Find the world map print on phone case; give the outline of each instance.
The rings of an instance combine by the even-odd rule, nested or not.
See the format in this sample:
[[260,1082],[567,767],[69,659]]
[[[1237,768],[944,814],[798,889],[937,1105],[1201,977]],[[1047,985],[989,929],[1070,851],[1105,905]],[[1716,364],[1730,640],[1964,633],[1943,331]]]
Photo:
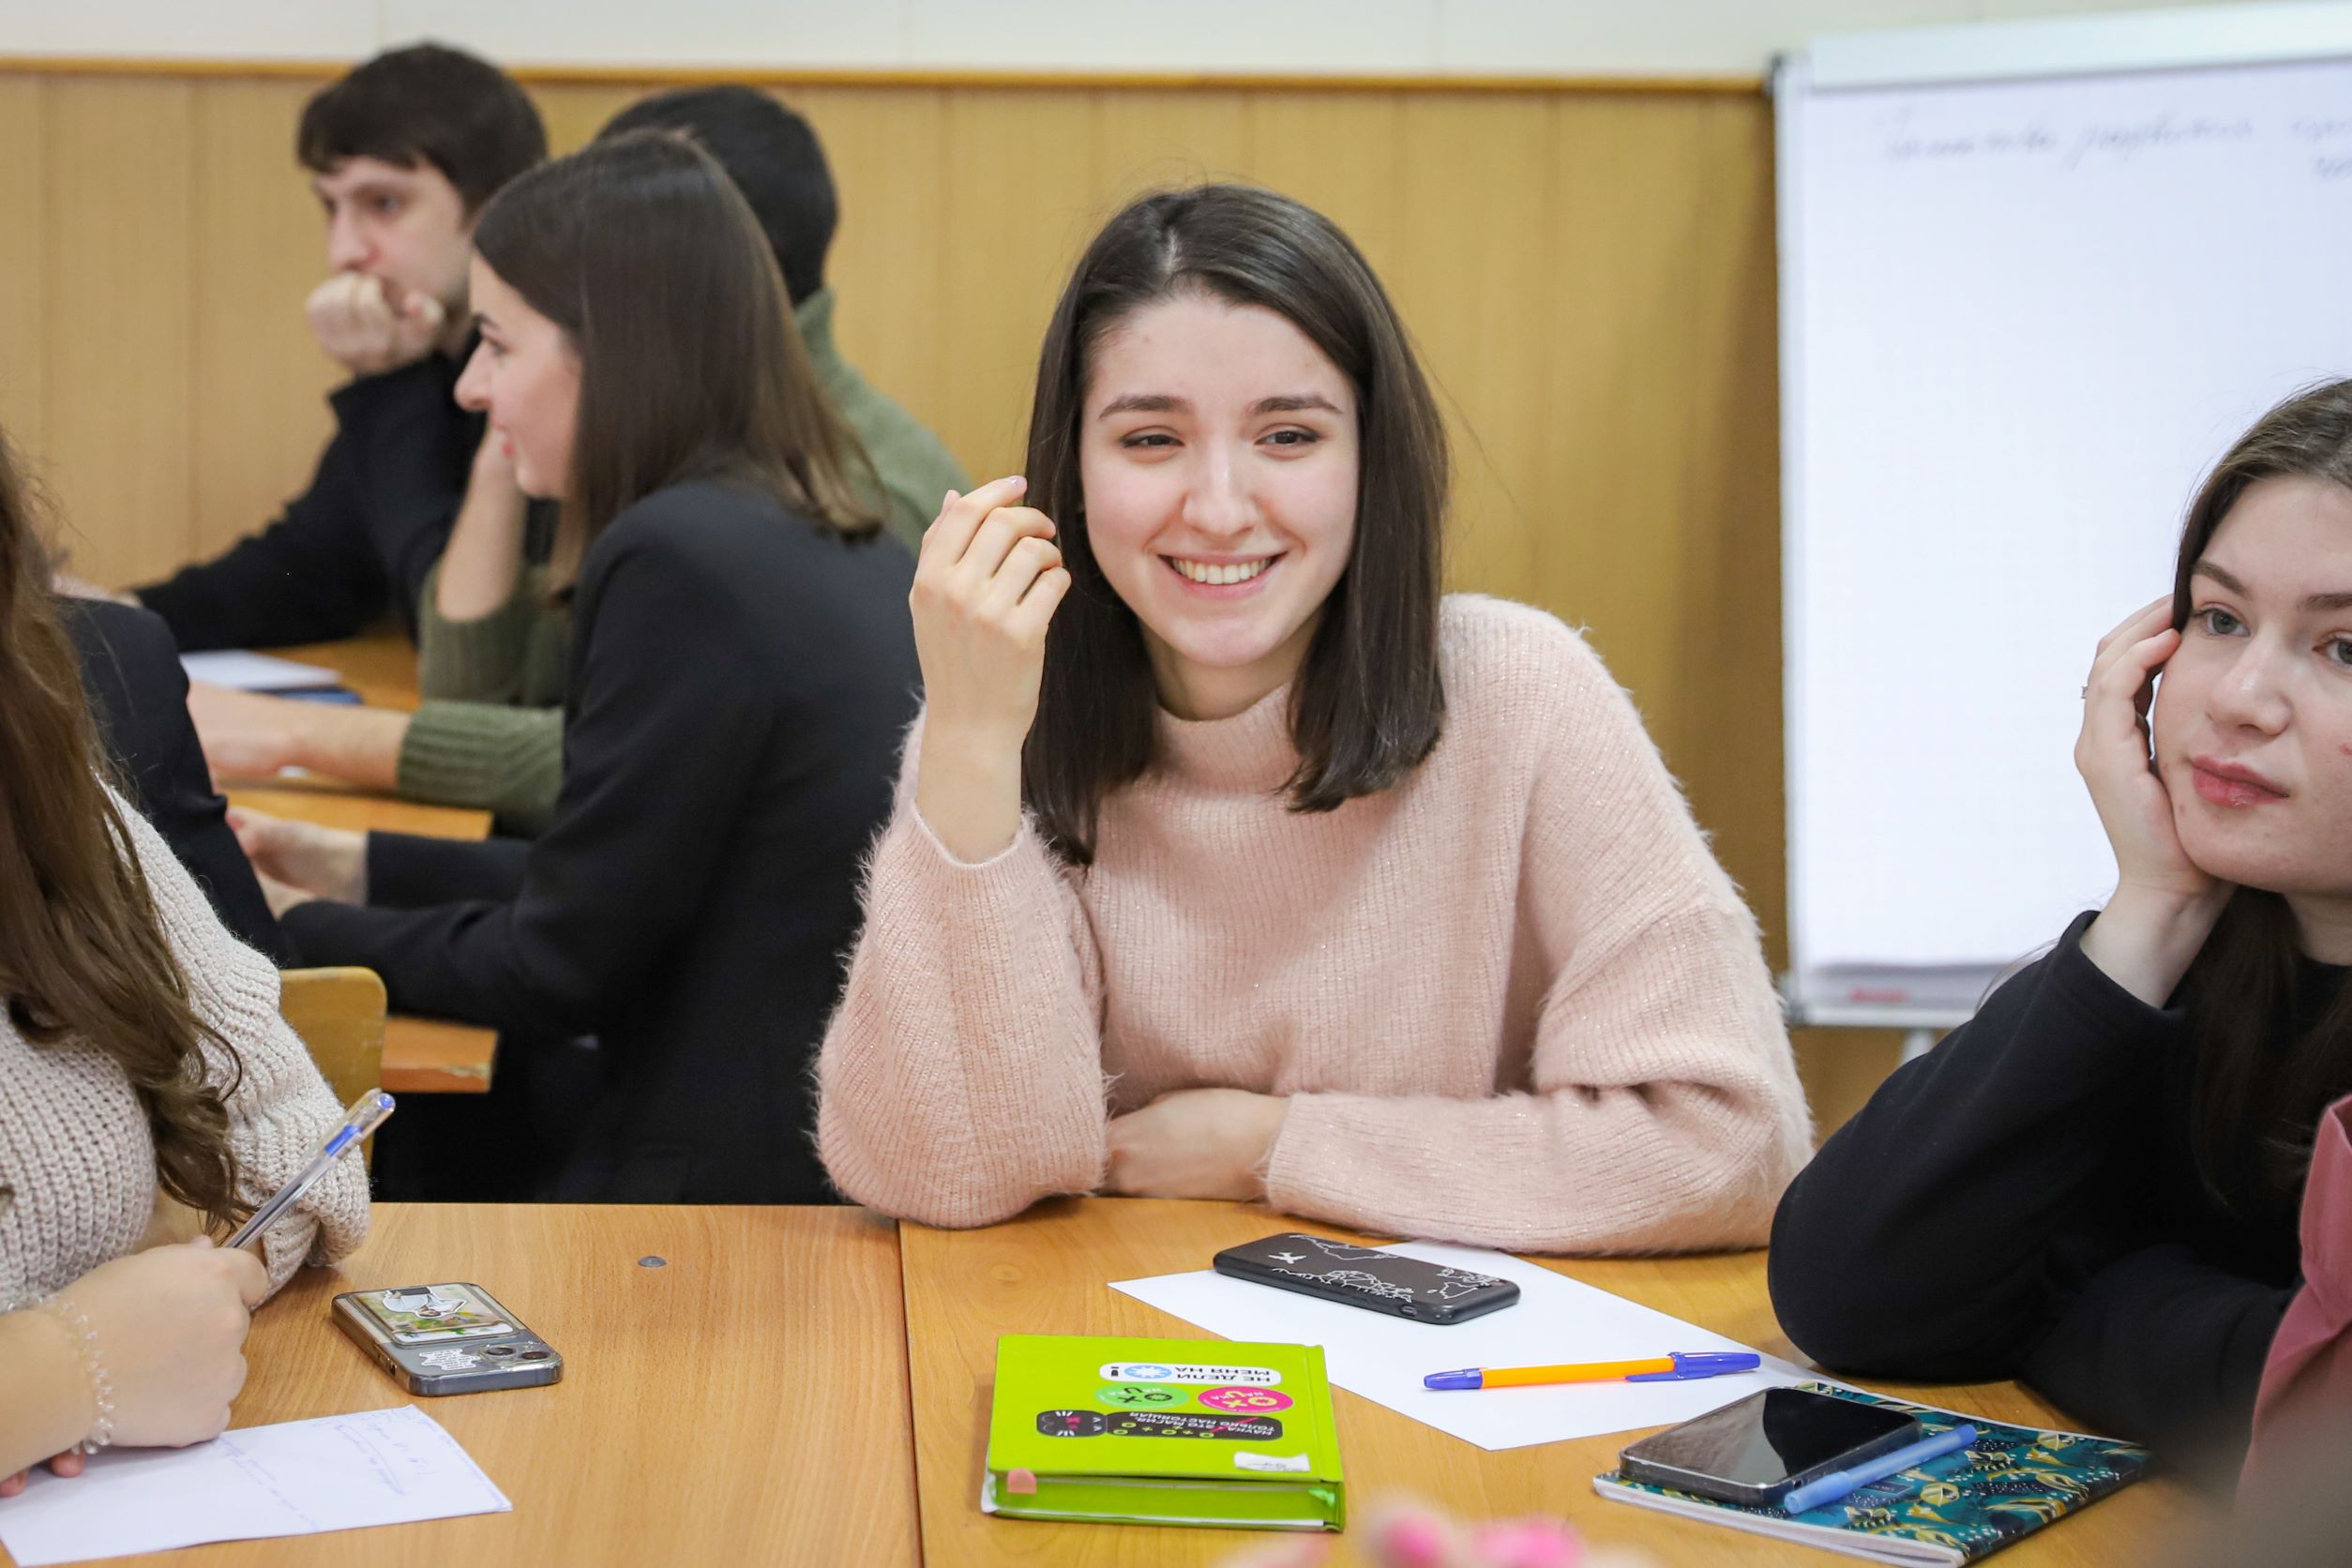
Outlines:
[[[1304,1233],[1292,1233],[1280,1239],[1281,1250],[1268,1250],[1261,1255],[1274,1273],[1318,1281],[1384,1300],[1407,1302],[1424,1298],[1436,1303],[1451,1302],[1504,1283],[1500,1277],[1442,1265],[1424,1265],[1390,1251],[1343,1243]],[[1372,1268],[1316,1268],[1314,1256],[1305,1247],[1332,1261],[1345,1263],[1408,1262],[1433,1269],[1438,1283],[1424,1288],[1387,1280]]]

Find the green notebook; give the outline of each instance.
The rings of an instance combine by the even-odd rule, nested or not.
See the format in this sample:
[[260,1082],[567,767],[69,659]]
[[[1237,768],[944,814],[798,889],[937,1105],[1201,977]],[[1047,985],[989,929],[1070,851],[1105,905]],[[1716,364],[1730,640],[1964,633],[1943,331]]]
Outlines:
[[1017,1335],[1000,1338],[982,1510],[1012,1517],[1268,1529],[1338,1530],[1344,1525],[1345,1491],[1321,1348],[1200,1340]]
[[2004,1425],[1836,1386],[1806,1383],[1808,1390],[1911,1413],[1929,1435],[1949,1430],[1965,1419],[1975,1425],[1979,1436],[1968,1449],[1928,1461],[1803,1514],[1723,1502],[1606,1472],[1593,1480],[1596,1491],[1607,1498],[1900,1565],[1953,1568],[1989,1555],[2141,1478],[2150,1462],[2148,1450],[2118,1440]]

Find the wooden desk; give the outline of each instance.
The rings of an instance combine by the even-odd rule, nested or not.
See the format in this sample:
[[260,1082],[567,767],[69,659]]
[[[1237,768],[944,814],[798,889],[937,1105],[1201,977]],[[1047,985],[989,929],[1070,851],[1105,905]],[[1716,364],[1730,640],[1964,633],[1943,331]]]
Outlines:
[[[1248,1540],[1243,1532],[991,1519],[978,1511],[996,1337],[1015,1332],[1210,1338],[1201,1331],[1107,1288],[1106,1282],[1205,1267],[1215,1251],[1295,1226],[1298,1222],[1248,1205],[1093,1199],[1052,1202],[1008,1225],[960,1233],[901,1226],[923,1539],[929,1562],[1108,1565],[1215,1563]],[[1640,1546],[1676,1568],[1734,1563],[1814,1568],[1832,1560],[1816,1550],[1604,1501],[1590,1487],[1633,1435],[1625,1433],[1491,1454],[1341,1390],[1334,1394],[1353,1518],[1378,1500],[1409,1492],[1474,1521],[1543,1513],[1568,1516],[1593,1542]],[[1765,1294],[1763,1252],[1692,1259],[1550,1262],[1558,1271],[1772,1353],[1804,1362],[1780,1333]],[[2001,1554],[2004,1568],[2148,1561],[2209,1516],[2180,1485],[2162,1480],[2145,1482]],[[1881,1384],[1883,1392],[2028,1425],[2064,1425],[2048,1404],[2013,1384],[1921,1389]]]
[[280,778],[265,784],[234,783],[222,791],[232,804],[323,826],[357,832],[383,831],[476,841],[488,838],[492,819],[488,811],[425,804],[365,791],[324,778]]
[[490,1089],[495,1063],[497,1035],[494,1030],[442,1019],[393,1014],[386,1018],[381,1086],[394,1093],[486,1093]]
[[[485,810],[415,803],[321,779],[300,779],[231,788],[225,792],[232,803],[283,817],[352,831],[384,831],[472,840],[488,837],[492,815]],[[495,1062],[496,1032],[448,1021],[396,1015],[386,1020],[382,1086],[395,1093],[480,1093],[490,1090]],[[418,705],[415,649],[400,634],[385,632],[348,641],[273,650],[281,656],[329,668],[369,705],[413,712]]]
[[298,662],[322,666],[336,671],[342,685],[356,693],[367,705],[413,712],[419,704],[415,647],[398,631],[383,630],[345,641],[269,649],[273,655]]
[[[897,1247],[892,1224],[857,1209],[378,1205],[369,1244],[338,1271],[306,1271],[258,1315],[248,1354],[253,1370],[232,1424],[244,1426],[412,1403],[325,1317],[330,1296],[346,1289],[460,1280],[480,1282],[566,1356],[565,1380],[554,1387],[412,1401],[445,1425],[515,1504],[511,1513],[280,1540],[225,1544],[128,1560],[178,1568],[216,1565],[483,1565],[769,1562],[894,1565],[918,1562]],[[649,1254],[668,1259],[663,1269],[640,1267]]]

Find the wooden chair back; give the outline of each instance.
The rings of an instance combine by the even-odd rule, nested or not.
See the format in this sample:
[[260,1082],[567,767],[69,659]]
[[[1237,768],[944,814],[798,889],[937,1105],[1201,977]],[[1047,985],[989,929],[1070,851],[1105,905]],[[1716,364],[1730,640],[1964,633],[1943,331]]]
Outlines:
[[[347,1106],[368,1090],[380,1087],[387,1007],[386,989],[378,974],[363,967],[285,970],[281,975],[280,1014],[306,1046],[340,1107]],[[371,1138],[364,1153],[371,1158]]]

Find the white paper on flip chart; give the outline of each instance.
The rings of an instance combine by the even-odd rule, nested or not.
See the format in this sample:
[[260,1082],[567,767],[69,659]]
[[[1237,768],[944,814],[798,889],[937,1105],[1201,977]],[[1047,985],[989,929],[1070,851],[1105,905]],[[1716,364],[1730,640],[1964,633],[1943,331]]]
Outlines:
[[1653,1357],[1678,1351],[1747,1349],[1731,1340],[1510,1255],[1431,1243],[1401,1243],[1383,1251],[1512,1280],[1521,1288],[1517,1304],[1455,1325],[1425,1324],[1202,1271],[1113,1283],[1112,1288],[1230,1340],[1321,1345],[1330,1382],[1485,1449],[1499,1450],[1681,1422],[1765,1388],[1824,1380],[1787,1362],[1766,1356],[1757,1372],[1676,1382],[1606,1382],[1440,1393],[1422,1386],[1426,1373],[1475,1366],[1503,1367]]
[[412,1406],[236,1430],[188,1449],[105,1450],[91,1458],[83,1476],[63,1481],[37,1468],[20,1497],[0,1501],[0,1542],[23,1568],[168,1549],[211,1542],[295,1535],[511,1510],[510,1501],[441,1425]]
[[334,670],[246,651],[223,650],[181,655],[181,662],[189,679],[247,691],[271,692],[335,686],[341,679]]

